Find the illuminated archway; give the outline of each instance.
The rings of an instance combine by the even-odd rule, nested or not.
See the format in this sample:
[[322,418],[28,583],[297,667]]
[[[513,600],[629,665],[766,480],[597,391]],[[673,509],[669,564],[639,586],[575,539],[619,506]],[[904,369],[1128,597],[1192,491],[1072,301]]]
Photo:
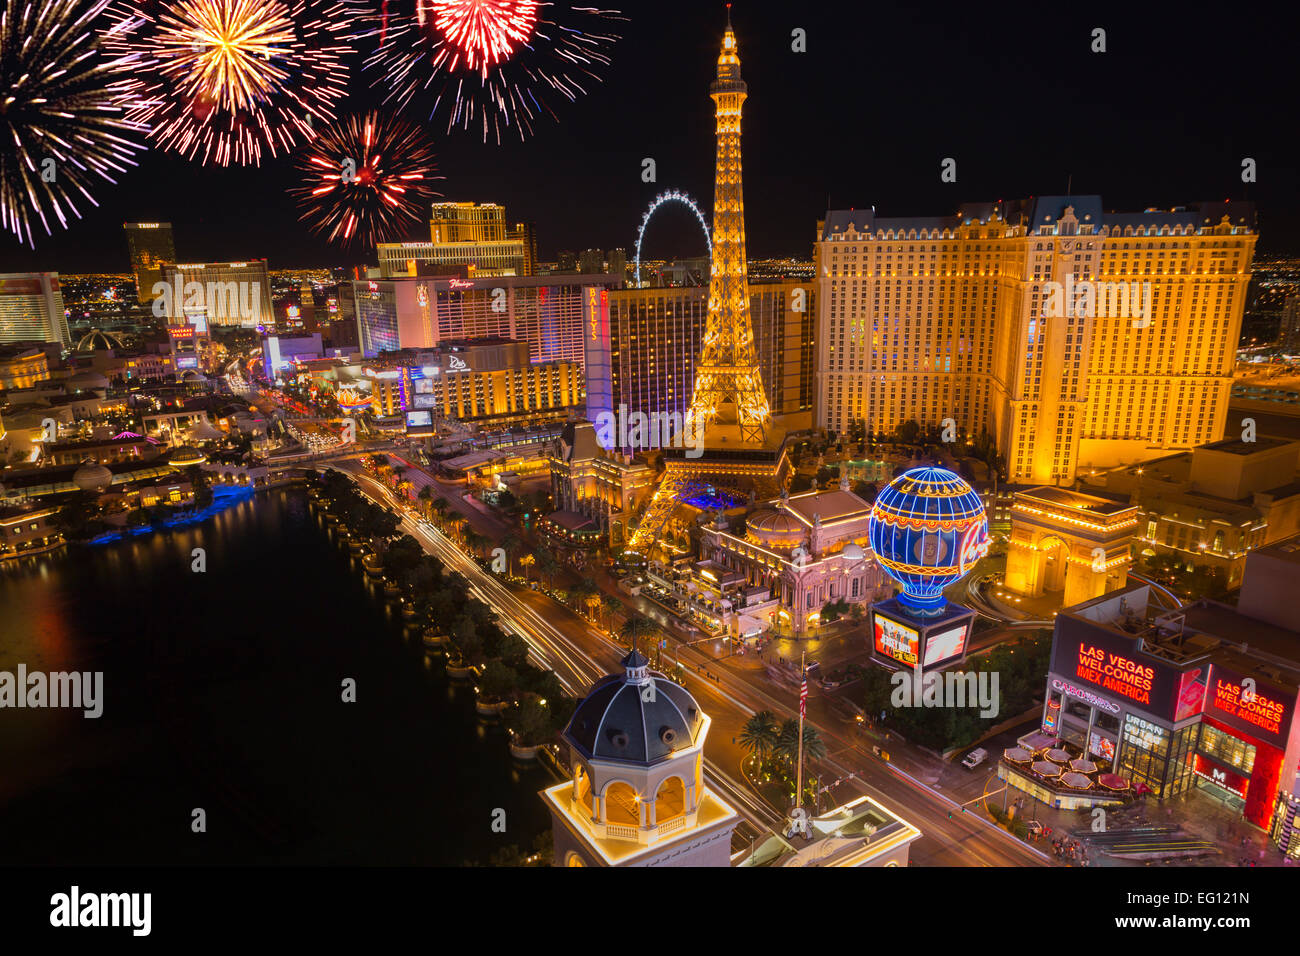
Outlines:
[[695,215],[704,233],[710,260],[712,255],[711,231],[697,203],[687,194],[678,190],[671,190],[660,194],[655,198],[643,216],[639,227],[635,246],[634,265],[634,276],[635,286],[639,288],[641,281],[641,252],[644,232],[652,215],[662,206],[670,202],[676,202],[686,205]]

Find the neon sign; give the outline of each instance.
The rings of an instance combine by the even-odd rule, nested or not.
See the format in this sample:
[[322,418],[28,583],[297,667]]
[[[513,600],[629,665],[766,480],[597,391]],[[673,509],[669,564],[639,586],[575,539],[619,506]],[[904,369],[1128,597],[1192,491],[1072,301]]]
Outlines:
[[1140,703],[1150,704],[1155,675],[1154,668],[1131,659],[1121,654],[1084,643],[1079,646],[1075,675],[1079,678]]
[[1059,692],[1076,698],[1090,705],[1113,714],[1119,714],[1121,710],[1119,705],[1091,693],[1074,685],[1059,679],[1053,679],[1052,684],[1053,689]]
[[1249,691],[1241,684],[1226,680],[1215,673],[1212,690],[1213,707],[1222,713],[1258,727],[1271,734],[1278,735],[1282,733],[1282,723],[1287,707],[1281,702],[1266,696],[1258,690]]

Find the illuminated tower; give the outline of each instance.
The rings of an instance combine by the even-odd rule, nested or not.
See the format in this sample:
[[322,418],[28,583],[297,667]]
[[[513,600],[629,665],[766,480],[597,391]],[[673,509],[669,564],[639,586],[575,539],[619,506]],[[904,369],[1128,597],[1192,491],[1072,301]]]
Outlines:
[[741,115],[748,88],[742,79],[728,3],[728,22],[710,94],[716,105],[716,150],[712,261],[708,316],[703,346],[697,370],[691,411],[697,426],[710,431],[713,424],[736,427],[742,444],[762,444],[766,438],[769,409],[761,378],[750,317],[743,201],[741,149]]
[[741,172],[741,112],[748,90],[742,78],[728,3],[728,18],[711,93],[716,113],[715,197],[710,291],[704,339],[696,369],[692,401],[684,422],[686,439],[693,447],[688,453],[677,447],[665,454],[665,474],[628,549],[645,556],[659,541],[661,532],[691,483],[775,492],[787,464],[783,439],[771,425],[769,405],[763,385],[750,315]]

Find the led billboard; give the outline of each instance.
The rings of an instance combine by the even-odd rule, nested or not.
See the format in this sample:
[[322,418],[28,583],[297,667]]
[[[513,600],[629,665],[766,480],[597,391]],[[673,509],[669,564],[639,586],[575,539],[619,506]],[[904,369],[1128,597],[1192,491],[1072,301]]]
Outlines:
[[918,631],[897,621],[891,619],[876,611],[873,615],[874,645],[876,652],[906,665],[915,667],[918,659],[919,635]]

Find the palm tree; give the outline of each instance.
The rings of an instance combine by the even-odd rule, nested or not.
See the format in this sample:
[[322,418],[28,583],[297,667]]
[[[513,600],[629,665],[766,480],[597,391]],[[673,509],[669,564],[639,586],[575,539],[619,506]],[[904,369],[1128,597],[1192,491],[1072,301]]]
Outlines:
[[547,576],[548,586],[554,588],[554,575],[559,569],[559,563],[550,551],[543,550],[537,557],[537,561],[539,568],[539,572]]
[[525,582],[528,582],[528,568],[536,563],[536,559],[534,555],[529,553],[522,556],[519,563],[524,569]]
[[[798,719],[792,718],[782,722],[775,751],[778,755],[794,763],[798,756]],[[827,750],[816,729],[805,722],[803,733],[803,754],[805,759],[817,760],[825,757]]]
[[441,524],[450,506],[448,500],[440,496],[433,499],[430,508],[439,516],[439,523]]
[[[643,615],[635,614],[627,619],[620,629],[620,636],[631,644],[658,634],[659,629],[655,622]],[[657,658],[660,649],[658,640],[654,640],[654,646]]]
[[431,512],[432,492],[431,486],[426,484],[422,486],[417,496],[422,504],[422,511],[425,517],[428,518]]
[[570,595],[574,600],[576,606],[586,605],[589,609],[593,603],[599,603],[599,591],[593,579],[585,578],[570,589]]
[[601,605],[606,617],[606,630],[612,637],[612,632],[613,616],[615,612],[623,607],[622,602],[617,598],[611,595],[601,595]]
[[524,541],[518,536],[514,534],[507,534],[500,540],[499,545],[505,553],[507,557],[507,574],[511,572],[510,564],[511,560],[519,556],[524,547]]
[[486,540],[486,537],[471,528],[464,532],[463,541],[468,551],[477,556],[477,551]]
[[741,745],[752,755],[758,757],[760,763],[768,758],[776,749],[780,736],[780,726],[775,715],[770,710],[763,710],[755,714],[746,721],[738,738]]

